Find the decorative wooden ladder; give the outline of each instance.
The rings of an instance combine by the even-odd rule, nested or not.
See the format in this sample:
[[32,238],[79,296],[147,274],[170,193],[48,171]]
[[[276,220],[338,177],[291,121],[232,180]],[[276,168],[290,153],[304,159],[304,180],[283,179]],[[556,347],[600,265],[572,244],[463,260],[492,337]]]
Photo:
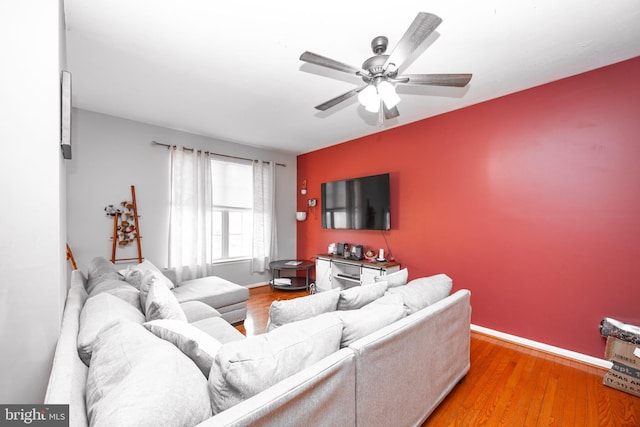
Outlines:
[[137,258],[116,258],[116,253],[118,245],[118,226],[121,213],[117,212],[114,216],[114,221],[112,243],[112,249],[111,262],[115,264],[118,261],[128,261],[137,260],[139,264],[143,261],[141,245],[141,239],[139,223],[139,217],[137,209],[137,205],[135,191],[135,186],[131,184],[131,190],[135,232],[135,239],[137,247]]
[[70,263],[73,270],[77,270],[77,265],[71,249],[67,242],[66,247],[66,258]]

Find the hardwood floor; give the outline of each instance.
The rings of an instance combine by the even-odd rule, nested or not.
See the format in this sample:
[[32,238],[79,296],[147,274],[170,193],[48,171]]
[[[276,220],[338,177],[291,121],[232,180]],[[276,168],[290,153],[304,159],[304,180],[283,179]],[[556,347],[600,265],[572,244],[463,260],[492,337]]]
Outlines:
[[[512,343],[477,332],[471,332],[471,370],[428,418],[422,427],[461,426],[605,426],[625,427],[640,426],[640,398],[602,385],[604,369]],[[264,333],[268,317],[269,306],[275,299],[289,299],[306,295],[306,291],[271,291],[269,286],[251,288],[247,315],[244,325],[236,327],[248,336]]]
[[266,326],[269,315],[269,307],[274,300],[283,300],[296,298],[302,296],[308,295],[307,291],[291,291],[271,290],[270,286],[267,285],[259,287],[251,288],[248,303],[248,310],[247,317],[243,325],[235,326],[238,330],[247,336],[251,336],[264,333],[266,330]]
[[640,426],[640,398],[625,393],[602,385],[605,369],[572,360],[508,342],[472,331],[471,338],[471,368],[466,377],[436,409],[422,426]]

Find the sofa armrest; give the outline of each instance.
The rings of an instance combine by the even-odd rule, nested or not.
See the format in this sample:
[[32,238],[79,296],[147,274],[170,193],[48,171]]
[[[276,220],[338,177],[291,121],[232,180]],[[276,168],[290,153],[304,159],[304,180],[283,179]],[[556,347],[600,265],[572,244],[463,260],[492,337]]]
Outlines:
[[304,370],[299,372],[256,395],[218,414],[198,425],[198,427],[241,426],[296,426],[305,425],[337,427],[336,426],[355,426],[355,375],[354,354],[350,349],[344,348],[330,355]]
[[161,271],[161,273],[169,279],[174,285],[174,286],[178,286],[176,269],[174,268],[163,268],[159,270]]
[[356,414],[358,425],[395,425],[399,426],[420,425],[466,373],[470,367],[470,293],[467,289],[459,291],[417,312],[360,339],[349,345],[356,355]]
[[45,404],[69,404],[70,425],[77,426],[84,426],[88,425],[85,403],[85,390],[88,368],[79,357],[77,349],[77,337],[79,329],[80,312],[88,296],[85,289],[86,279],[81,270],[73,270],[71,278],[71,284],[65,304],[60,333],[56,347],[52,368],[44,401]]

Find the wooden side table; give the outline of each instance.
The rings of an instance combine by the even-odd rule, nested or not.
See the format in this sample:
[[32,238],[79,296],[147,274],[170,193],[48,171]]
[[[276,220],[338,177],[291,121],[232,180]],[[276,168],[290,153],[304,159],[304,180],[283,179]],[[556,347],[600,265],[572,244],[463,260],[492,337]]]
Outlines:
[[[272,279],[270,283],[272,289],[291,290],[300,290],[305,289],[309,292],[310,278],[310,270],[315,266],[314,262],[307,260],[278,260],[270,262],[269,266],[272,271]],[[292,283],[277,283],[275,280],[281,278],[281,270],[293,270],[297,271],[302,270],[306,270],[306,274],[304,278],[295,276],[290,278]]]

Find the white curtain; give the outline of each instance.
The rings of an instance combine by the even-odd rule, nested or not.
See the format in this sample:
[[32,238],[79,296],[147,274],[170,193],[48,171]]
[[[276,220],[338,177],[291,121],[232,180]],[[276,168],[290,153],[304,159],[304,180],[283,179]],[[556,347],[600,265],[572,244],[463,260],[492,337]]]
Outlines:
[[212,223],[212,191],[210,157],[207,153],[177,147],[171,150],[171,194],[169,244],[169,266],[176,268],[179,281],[208,276],[212,253],[211,231]]
[[252,272],[264,272],[268,267],[270,261],[277,259],[276,219],[275,210],[275,162],[254,161],[253,168],[253,181],[254,185],[253,192],[253,234],[252,267]]

